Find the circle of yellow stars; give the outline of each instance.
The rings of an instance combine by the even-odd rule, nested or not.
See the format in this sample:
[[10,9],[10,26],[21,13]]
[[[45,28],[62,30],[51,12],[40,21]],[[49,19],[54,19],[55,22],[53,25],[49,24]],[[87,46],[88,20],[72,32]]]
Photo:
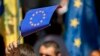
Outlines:
[[74,46],[79,47],[80,47],[81,43],[81,42],[80,38],[76,38],[74,41]]
[[81,0],[75,0],[74,2],[74,6],[78,8],[82,5],[82,4]]
[[77,19],[78,18],[74,18],[73,20],[72,18],[70,25],[75,28],[77,27],[79,23]]
[[[33,16],[31,17],[30,18],[30,22],[29,22],[31,26],[35,26],[33,27],[39,26],[42,22],[43,24],[43,21],[46,17],[46,13],[44,11],[40,10],[38,11],[37,11],[31,15]],[[35,23],[32,22],[34,16],[38,14],[39,14],[39,13],[43,15],[41,20],[39,22]]]

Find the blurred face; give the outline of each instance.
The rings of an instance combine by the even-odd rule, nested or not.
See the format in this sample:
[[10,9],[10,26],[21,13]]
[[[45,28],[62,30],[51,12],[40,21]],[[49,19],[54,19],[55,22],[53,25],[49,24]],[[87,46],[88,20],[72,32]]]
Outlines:
[[91,54],[91,56],[100,56],[100,53],[97,51],[93,51]]
[[56,56],[55,52],[55,48],[54,47],[50,47],[46,48],[45,46],[41,46],[39,51],[40,55],[41,56]]

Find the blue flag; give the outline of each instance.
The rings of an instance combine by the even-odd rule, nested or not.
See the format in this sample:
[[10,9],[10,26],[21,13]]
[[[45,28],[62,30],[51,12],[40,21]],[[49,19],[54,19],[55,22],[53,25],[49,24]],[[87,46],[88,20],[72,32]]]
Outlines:
[[21,24],[21,30],[22,36],[26,36],[30,34],[31,34],[36,31],[44,28],[48,26],[49,26],[50,20],[53,14],[57,7],[57,5],[54,6],[46,7],[43,8],[33,9],[27,12],[25,17]]
[[2,15],[4,11],[4,7],[3,0],[0,0],[0,15]]
[[98,34],[98,28],[97,19],[94,6],[94,0],[69,0],[69,3],[68,14],[66,14],[65,25],[65,40],[66,46],[68,50],[69,54],[69,56],[89,56],[90,52],[96,49],[98,49],[98,44],[97,40]]

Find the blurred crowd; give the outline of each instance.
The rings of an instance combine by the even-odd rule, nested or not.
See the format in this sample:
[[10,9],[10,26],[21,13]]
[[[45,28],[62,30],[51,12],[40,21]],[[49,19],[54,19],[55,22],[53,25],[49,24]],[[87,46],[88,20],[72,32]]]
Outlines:
[[[21,20],[24,20],[22,19],[18,19],[19,20],[19,22],[11,19],[13,21],[11,22],[10,23],[10,19],[9,19],[5,20],[5,24],[4,22],[5,25],[8,21],[9,25],[6,27],[9,27],[9,29],[5,27],[5,28],[7,31],[7,33],[4,32],[3,31],[1,28],[0,32],[2,32],[4,33],[0,33],[0,56],[6,56],[4,55],[9,56],[69,56],[64,40],[63,36],[64,34],[65,28],[64,24],[65,18],[68,8],[68,4],[69,0],[42,0],[44,1],[40,0],[18,0],[17,3],[18,1],[22,10],[21,13],[22,11],[21,15],[22,13],[22,18],[24,18],[27,11],[31,10],[29,9],[34,9],[38,8],[45,7],[58,4],[59,6],[58,8],[54,13],[50,22],[51,24],[52,25],[44,29],[34,33],[25,37],[23,37],[23,42],[25,43],[21,44],[17,42],[19,41],[15,40],[10,43],[6,45],[5,46],[6,42],[5,44],[6,41],[3,40],[5,40],[4,36],[5,38],[5,34],[9,34],[7,35],[14,33],[14,31],[13,30],[17,29],[18,31],[17,27],[13,29],[13,22],[14,23],[16,22],[20,24]],[[99,4],[97,0],[95,0],[96,9],[98,18],[98,22],[100,21],[100,8],[98,6]],[[97,50],[91,51],[89,54],[89,56],[100,56],[100,51],[99,49]],[[6,14],[6,13],[4,13],[5,15],[1,16],[0,17],[0,26],[1,24],[0,28],[4,27],[3,26],[1,20],[2,19],[3,21],[2,17],[6,18],[10,18],[8,15],[8,17],[3,17],[7,15]],[[16,19],[18,18],[13,18],[15,17],[16,17],[16,16],[12,14],[12,17],[10,17],[14,19]],[[20,17],[18,13],[18,15],[16,13],[16,15]],[[100,36],[98,40],[100,42]],[[13,10],[11,7],[10,9],[13,11]],[[20,11],[16,11],[19,13],[20,13]],[[100,23],[98,23],[99,25],[100,25]],[[10,6],[12,7],[11,4]],[[6,12],[8,13],[10,12]],[[18,26],[17,24],[16,26]],[[18,33],[16,34],[18,35]],[[18,37],[20,36],[16,36]],[[100,45],[100,43],[98,44]],[[8,41],[9,43],[9,40]]]

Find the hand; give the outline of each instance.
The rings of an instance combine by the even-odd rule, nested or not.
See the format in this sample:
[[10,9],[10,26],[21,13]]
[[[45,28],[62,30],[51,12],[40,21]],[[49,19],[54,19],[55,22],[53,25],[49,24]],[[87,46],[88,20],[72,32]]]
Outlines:
[[57,9],[57,13],[60,15],[62,15],[67,12],[68,8],[67,9],[68,5],[68,0],[61,0],[61,1]]
[[13,56],[11,55],[15,48],[17,48],[17,44],[18,46],[17,42],[13,42],[9,44],[6,48],[6,50],[5,50],[7,55],[10,56],[8,55]]

